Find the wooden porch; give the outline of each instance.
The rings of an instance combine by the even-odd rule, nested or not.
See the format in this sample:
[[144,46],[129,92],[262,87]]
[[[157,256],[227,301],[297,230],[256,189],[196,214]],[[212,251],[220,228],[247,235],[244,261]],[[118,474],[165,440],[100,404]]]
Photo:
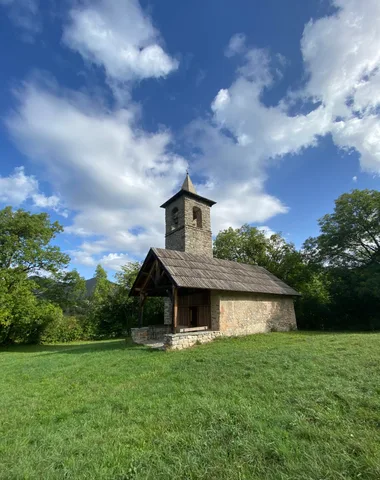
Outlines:
[[138,275],[132,289],[134,295],[138,295],[140,300],[139,305],[140,309],[139,316],[139,327],[142,327],[143,311],[145,301],[149,296],[164,297],[168,297],[171,302],[172,333],[181,333],[195,331],[203,331],[211,329],[211,321],[210,290],[204,289],[184,288],[180,288],[176,285],[168,271],[157,258],[148,256]]

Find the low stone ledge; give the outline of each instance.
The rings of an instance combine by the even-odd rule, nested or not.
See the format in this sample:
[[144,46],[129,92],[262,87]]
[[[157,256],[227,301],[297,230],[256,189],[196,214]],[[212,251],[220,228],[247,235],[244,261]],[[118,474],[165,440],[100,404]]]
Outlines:
[[153,325],[139,328],[131,328],[131,335],[133,343],[142,344],[149,343],[149,341],[154,340],[163,340],[164,335],[168,334],[171,330],[171,326],[167,325]]
[[140,328],[133,328],[131,329],[131,333],[132,341],[139,344],[144,343],[148,341],[148,327],[142,327]]
[[188,348],[197,344],[201,344],[210,342],[221,335],[221,332],[215,331],[201,331],[197,332],[188,332],[184,333],[168,334],[164,335],[164,346],[165,350],[179,350],[183,349]]

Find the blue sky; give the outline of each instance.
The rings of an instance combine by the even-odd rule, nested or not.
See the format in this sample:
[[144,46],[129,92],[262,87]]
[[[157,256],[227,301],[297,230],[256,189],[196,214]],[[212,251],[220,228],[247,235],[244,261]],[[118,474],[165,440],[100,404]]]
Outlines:
[[72,266],[89,278],[99,262],[112,274],[126,261],[143,258],[149,247],[164,245],[164,212],[158,207],[180,187],[188,167],[199,193],[219,202],[213,209],[213,232],[248,223],[282,233],[299,247],[307,237],[318,234],[317,219],[333,209],[334,198],[354,188],[379,188],[380,156],[380,3],[376,0],[289,0],[227,0],[159,1],[116,0],[68,1],[44,0],[0,0],[0,43],[2,66],[0,73],[0,206],[11,205],[34,211],[46,211],[66,227],[57,242],[72,258]]

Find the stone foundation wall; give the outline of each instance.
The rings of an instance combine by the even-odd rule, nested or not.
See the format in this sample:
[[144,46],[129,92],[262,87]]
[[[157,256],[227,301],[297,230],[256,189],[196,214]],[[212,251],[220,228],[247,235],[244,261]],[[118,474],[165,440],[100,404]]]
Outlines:
[[228,336],[233,335],[245,335],[275,331],[285,331],[296,330],[297,326],[296,321],[293,298],[273,295],[255,294],[237,292],[219,293],[219,325],[215,325],[219,331]]
[[164,336],[164,346],[165,350],[179,350],[183,349],[188,348],[197,344],[201,344],[210,342],[223,334],[221,332],[213,331],[205,331],[203,332],[180,333],[174,334],[168,334]]
[[131,328],[131,336],[134,343],[142,344],[146,343],[150,340],[158,340],[163,339],[165,335],[171,331],[171,327],[167,325],[155,325],[151,326],[137,328]]

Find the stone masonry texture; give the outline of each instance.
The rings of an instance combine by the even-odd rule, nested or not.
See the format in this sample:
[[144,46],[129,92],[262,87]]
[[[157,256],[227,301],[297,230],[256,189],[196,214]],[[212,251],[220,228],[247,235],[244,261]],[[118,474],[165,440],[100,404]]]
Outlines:
[[158,340],[163,339],[166,334],[170,333],[171,327],[164,325],[155,325],[151,326],[137,328],[131,328],[131,336],[134,343],[141,344],[147,343],[151,340]]
[[[201,201],[196,200],[189,197],[185,194],[166,207],[165,216],[166,228],[165,249],[175,250],[197,254],[204,254],[212,257],[212,237],[211,228],[210,207]],[[194,207],[200,208],[202,215],[202,227],[198,227],[194,225],[193,212]],[[178,220],[177,225],[173,225],[173,217],[172,213],[174,208],[178,208]]]
[[179,350],[183,349],[188,348],[197,344],[201,344],[210,342],[221,335],[221,332],[213,331],[208,331],[204,332],[197,332],[178,334],[168,334],[164,335],[164,346],[165,350]]
[[165,297],[164,300],[164,325],[171,325],[172,323],[172,303],[170,299],[171,298]]
[[295,315],[293,297],[236,292],[214,292],[211,296],[211,314],[212,328],[220,331],[224,335],[245,335],[275,331],[288,331],[297,329]]

